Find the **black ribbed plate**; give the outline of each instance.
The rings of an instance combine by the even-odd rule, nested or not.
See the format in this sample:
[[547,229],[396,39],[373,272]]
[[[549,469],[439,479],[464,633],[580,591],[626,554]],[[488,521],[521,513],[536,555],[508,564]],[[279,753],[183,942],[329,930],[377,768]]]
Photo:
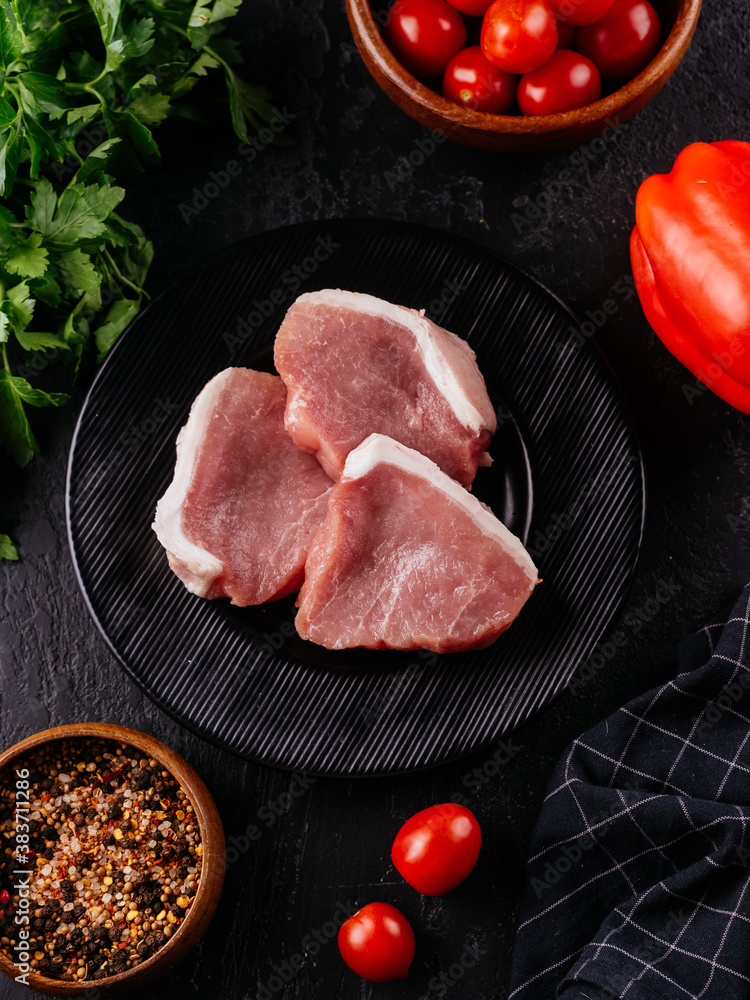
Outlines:
[[[104,363],[83,408],[69,461],[68,529],[80,582],[94,619],[129,674],[157,703],[192,730],[241,755],[275,765],[329,775],[379,774],[417,769],[463,755],[517,727],[559,693],[603,634],[621,604],[637,560],[644,515],[644,485],[640,453],[623,399],[605,360],[588,340],[571,338],[577,324],[563,305],[534,281],[492,253],[447,234],[391,221],[326,221],[271,232],[234,245],[173,285],[137,319]],[[293,628],[293,598],[247,610],[191,596],[172,573],[151,526],[154,509],[174,473],[175,439],[195,396],[210,378],[229,365],[269,367],[273,337],[289,304],[302,292],[329,286],[364,292],[426,311],[431,318],[469,340],[498,410],[499,430],[493,443],[494,467],[479,472],[474,492],[526,540],[544,579],[511,629],[485,651],[447,655],[354,651],[335,653],[299,640]]]

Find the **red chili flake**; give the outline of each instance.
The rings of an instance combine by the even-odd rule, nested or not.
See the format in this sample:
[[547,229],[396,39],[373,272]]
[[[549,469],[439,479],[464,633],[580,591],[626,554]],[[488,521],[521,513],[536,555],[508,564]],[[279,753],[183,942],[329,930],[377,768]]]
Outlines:
[[101,780],[103,784],[106,784],[123,773],[125,769],[125,765],[122,765],[120,768],[110,773],[104,775]]
[[8,903],[10,899],[10,896],[7,890],[2,890],[0,893],[0,905],[4,905]]

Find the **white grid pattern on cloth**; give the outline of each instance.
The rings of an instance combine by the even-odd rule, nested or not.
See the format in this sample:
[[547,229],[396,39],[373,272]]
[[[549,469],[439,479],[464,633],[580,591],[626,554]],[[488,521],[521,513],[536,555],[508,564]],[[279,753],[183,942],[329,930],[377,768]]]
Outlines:
[[[602,942],[597,944],[595,954],[581,964],[576,970],[576,975],[582,977],[587,965],[596,961],[603,949],[609,948],[620,952],[641,962],[643,967],[637,977],[631,977],[622,994],[623,999],[635,983],[641,980],[646,971],[653,971],[672,984],[679,987],[683,992],[692,997],[691,993],[661,970],[656,969],[656,963],[649,963],[637,956],[632,955],[621,947],[609,943],[609,938],[615,933],[621,930],[623,924],[618,924],[613,927]],[[648,895],[655,887],[635,901],[629,915],[624,915],[617,907],[614,911],[628,922],[638,906],[645,902]],[[688,924],[696,914],[697,908],[693,913]],[[659,961],[665,956],[660,956]]]
[[[711,906],[703,902],[703,909],[720,915],[733,916],[737,919],[744,921],[750,924],[750,916],[749,916],[724,909]],[[672,889],[662,882],[660,885],[664,891],[678,900],[687,902],[692,904],[694,901],[676,892]]]
[[630,981],[623,992],[623,1000],[631,989],[635,985],[641,981],[647,971],[654,971],[657,965],[665,960],[673,951],[677,950],[678,943],[686,932],[698,913],[700,904],[694,906],[693,911],[688,920],[686,921],[673,942],[668,942],[666,951],[656,959],[644,966],[639,975]]
[[[647,707],[642,717],[637,717],[637,721],[623,750],[618,761],[616,762],[608,783],[609,787],[613,787],[615,779],[625,757],[630,749],[631,745],[637,734],[641,724],[645,721],[645,717],[664,692],[664,688],[659,688],[655,694],[651,702]],[[619,711],[626,711],[624,708]]]
[[[615,820],[628,813],[638,808],[646,805],[651,801],[664,797],[660,794],[654,794],[631,804],[621,811],[598,821],[590,826],[589,829],[594,832],[604,826],[609,826]],[[582,838],[583,834],[577,832],[546,847],[530,858],[529,862],[535,861],[550,851],[562,847],[570,842],[578,840]]]
[[[732,926],[733,922],[737,918],[739,907],[750,884],[750,882],[746,880],[743,886],[736,906],[725,926],[719,946],[715,954],[714,959],[711,964],[712,968],[708,979],[704,987],[698,995],[699,1000],[703,997],[709,988],[713,980],[716,970],[719,966],[717,960],[719,955],[723,949]],[[740,974],[735,972],[736,976]]]
[[[613,853],[600,840],[599,845],[612,863],[613,867],[610,871],[617,870],[627,883],[628,887],[633,894],[637,892],[636,888],[632,881],[625,871],[623,865],[619,863]],[[579,812],[587,829],[585,835],[591,836],[591,829],[586,818],[585,811],[574,791],[574,786],[571,786],[570,790]]]
[[[621,750],[610,755],[593,744],[601,734],[601,725],[571,744],[557,783],[545,796],[544,810],[562,793],[567,793],[570,805],[556,803],[557,814],[565,810],[565,836],[537,848],[528,861],[533,866],[569,843],[590,836],[610,861],[610,867],[577,885],[518,924],[519,936],[602,879],[624,878],[631,893],[629,912],[623,911],[624,899],[607,914],[613,922],[602,941],[593,940],[516,984],[509,997],[522,999],[529,987],[569,964],[566,984],[590,982],[607,988],[606,978],[591,977],[591,969],[605,952],[621,955],[640,966],[617,993],[618,997],[680,995],[696,1000],[708,1000],[716,987],[717,973],[750,985],[750,969],[745,961],[740,969],[733,964],[737,949],[729,944],[735,928],[750,923],[750,873],[735,860],[722,864],[708,855],[700,861],[706,872],[715,871],[726,878],[737,868],[737,880],[731,883],[732,899],[723,905],[712,905],[715,876],[707,875],[699,898],[693,899],[661,880],[638,894],[624,869],[655,852],[680,875],[681,868],[667,852],[687,836],[704,835],[714,856],[731,848],[734,837],[727,833],[738,821],[742,827],[741,844],[746,842],[750,800],[744,808],[730,802],[708,822],[698,820],[692,800],[700,803],[701,818],[712,801],[718,805],[733,774],[750,775],[750,718],[731,704],[720,708],[730,725],[721,728],[718,752],[700,741],[707,738],[700,725],[708,708],[735,682],[740,671],[749,670],[745,660],[748,629],[750,588],[743,590],[744,613],[703,627],[711,658],[693,671],[686,671],[651,694],[618,711],[613,718],[632,723],[629,733],[620,732]],[[673,936],[664,936],[635,914],[654,892],[690,905],[692,911]],[[639,809],[659,799],[675,801],[690,828],[673,837],[659,837],[654,829],[645,829],[648,813],[639,821]],[[589,819],[580,793],[588,787],[604,791],[604,783],[618,794],[622,810],[595,822]],[[645,730],[653,732],[654,743],[668,773],[651,774],[636,753],[630,763],[625,758]],[[665,950],[647,961],[611,939],[627,927]],[[613,786],[618,774],[633,774],[664,790],[628,804],[623,790]],[[620,821],[630,827],[630,848],[623,861],[596,834]],[[674,977],[676,955],[707,970],[701,983],[679,982]],[[673,712],[674,699],[693,699],[703,703],[699,713]],[[705,779],[712,787],[704,795],[680,786],[683,776],[691,786]],[[740,624],[733,637],[735,655],[726,655],[725,630]],[[722,683],[709,698],[704,693],[705,682],[712,684],[714,667]],[[719,825],[726,828],[722,846],[708,833]],[[611,772],[595,781],[588,773],[598,773],[609,764]],[[692,676],[700,675],[699,691],[689,689]],[[664,754],[670,740],[675,740],[675,753]],[[706,918],[711,920],[712,935],[706,933]],[[687,751],[698,756],[685,764]],[[716,736],[715,726],[710,726],[707,737]],[[645,982],[652,975],[660,986]],[[633,852],[633,846],[650,845]],[[587,755],[592,763],[582,767]],[[652,711],[658,720],[647,718]],[[727,679],[727,665],[733,668]],[[750,691],[743,694],[750,702]],[[553,997],[548,989],[543,996]]]
[[681,808],[683,814],[690,825],[695,832],[702,832],[711,845],[714,851],[718,852],[718,845],[714,839],[704,830],[700,830],[696,828],[695,823],[691,815],[683,798],[680,798],[679,801]]
[[[643,927],[618,910],[625,922],[643,935],[652,939],[658,943],[671,948],[671,950],[684,956],[700,962],[704,962],[715,969],[720,969],[750,984],[750,977],[743,974],[729,966],[725,966],[717,961],[718,949],[713,958],[708,958],[700,953],[679,947],[675,942],[670,942],[647,928]],[[700,908],[700,902],[695,907],[693,918]]]
[[[550,911],[570,899],[582,890],[587,888],[597,881],[612,874],[613,868],[600,873],[559,899],[544,910],[520,924],[518,928],[519,931]],[[672,846],[695,832],[700,833],[712,826],[730,819],[741,820],[743,828],[746,821],[744,817],[730,816],[725,816],[714,819],[703,827],[693,827],[672,840],[661,845],[661,849]],[[637,853],[618,865],[618,868],[640,859],[654,852],[655,848],[648,848]]]
[[[645,719],[639,719],[639,724],[647,725],[655,729],[664,735],[679,740],[682,744],[678,757],[670,771],[668,777],[672,775],[679,759],[688,747],[712,757],[721,763],[728,765],[727,776],[734,766],[750,775],[750,768],[739,765],[733,765],[732,761],[711,752],[697,744],[691,742],[690,738],[685,738],[671,732],[665,728]],[[633,718],[637,718],[634,714],[626,709],[619,710]],[[678,787],[670,782],[665,782],[674,788]],[[696,726],[700,723],[700,715],[696,720]],[[696,730],[694,725],[691,735]]]
[[[639,832],[652,846],[661,856],[666,863],[672,866],[675,872],[679,871],[677,864],[665,853],[663,849],[656,844],[653,839],[643,827],[638,822],[632,809],[628,813],[628,817],[633,823]],[[624,794],[622,790],[618,790],[618,796],[624,804]]]

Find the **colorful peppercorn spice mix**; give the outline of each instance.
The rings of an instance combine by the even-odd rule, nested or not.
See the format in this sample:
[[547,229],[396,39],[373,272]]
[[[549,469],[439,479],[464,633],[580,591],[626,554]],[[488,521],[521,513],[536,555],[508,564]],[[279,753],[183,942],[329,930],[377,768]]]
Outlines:
[[[80,738],[59,740],[38,749],[14,764],[13,775],[4,775],[0,792],[0,836],[3,848],[0,863],[0,950],[14,962],[47,977],[63,981],[101,980],[136,967],[166,944],[190,910],[201,878],[202,844],[193,806],[177,780],[160,764],[133,747],[114,742]],[[28,802],[19,804],[17,787],[28,782]]]

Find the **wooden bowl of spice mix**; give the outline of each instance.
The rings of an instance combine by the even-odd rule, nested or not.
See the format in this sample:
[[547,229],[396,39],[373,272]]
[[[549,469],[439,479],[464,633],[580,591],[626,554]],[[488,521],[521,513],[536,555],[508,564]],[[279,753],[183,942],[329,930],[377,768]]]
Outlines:
[[206,786],[189,764],[160,741],[144,733],[114,725],[89,723],[44,730],[0,754],[0,971],[38,991],[57,996],[81,996],[94,989],[110,995],[133,990],[166,971],[187,954],[206,929],[218,902],[224,878],[225,846],[221,820]]

